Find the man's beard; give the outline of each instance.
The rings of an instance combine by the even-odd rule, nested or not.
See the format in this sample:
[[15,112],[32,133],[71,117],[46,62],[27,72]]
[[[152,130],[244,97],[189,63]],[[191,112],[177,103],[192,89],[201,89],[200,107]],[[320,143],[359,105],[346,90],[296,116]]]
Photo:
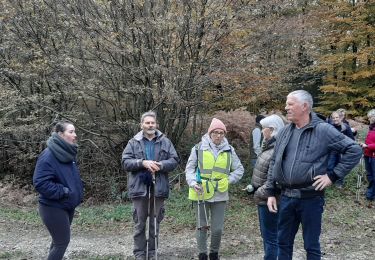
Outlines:
[[148,129],[145,131],[148,135],[152,135],[155,134],[156,130],[154,129]]

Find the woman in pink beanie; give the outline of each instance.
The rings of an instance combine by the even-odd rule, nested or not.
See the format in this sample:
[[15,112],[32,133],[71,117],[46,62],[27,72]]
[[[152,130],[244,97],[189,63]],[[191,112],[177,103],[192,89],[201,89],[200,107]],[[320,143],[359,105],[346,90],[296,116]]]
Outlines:
[[[225,136],[227,132],[225,125],[219,119],[213,118],[206,134],[202,137],[201,141],[192,148],[191,153],[186,166],[186,179],[189,186],[189,199],[197,202],[197,231],[196,235],[199,254],[199,260],[204,260],[208,259],[213,260],[219,259],[219,252],[224,222],[225,208],[229,199],[228,186],[237,182],[241,179],[244,172],[244,169],[234,149],[228,142]],[[208,229],[210,229],[211,240],[209,254],[207,246]]]

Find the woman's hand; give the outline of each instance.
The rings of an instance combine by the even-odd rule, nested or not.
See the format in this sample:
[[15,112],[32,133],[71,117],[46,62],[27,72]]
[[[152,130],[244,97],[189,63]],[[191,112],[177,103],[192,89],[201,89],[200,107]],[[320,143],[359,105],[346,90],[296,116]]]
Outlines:
[[199,194],[203,193],[203,189],[201,185],[197,183],[196,185],[195,183],[193,187],[195,191]]

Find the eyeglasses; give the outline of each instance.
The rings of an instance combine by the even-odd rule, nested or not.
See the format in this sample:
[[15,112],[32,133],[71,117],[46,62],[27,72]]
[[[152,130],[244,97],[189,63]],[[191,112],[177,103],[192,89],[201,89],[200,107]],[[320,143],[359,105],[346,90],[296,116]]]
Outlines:
[[213,135],[218,136],[224,136],[225,134],[225,132],[218,132],[214,131],[210,133]]

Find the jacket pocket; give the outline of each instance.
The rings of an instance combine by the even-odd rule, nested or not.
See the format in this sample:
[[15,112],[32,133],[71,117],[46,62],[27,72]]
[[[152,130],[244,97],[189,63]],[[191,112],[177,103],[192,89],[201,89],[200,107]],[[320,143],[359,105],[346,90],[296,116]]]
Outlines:
[[134,222],[134,223],[138,223],[138,219],[137,210],[134,208],[132,208],[132,218]]
[[168,174],[161,172],[156,175],[156,197],[158,197],[167,198],[169,195],[169,187]]
[[222,179],[218,181],[218,191],[220,192],[224,192],[228,191],[229,183],[229,179],[227,178],[222,178]]
[[303,168],[300,169],[300,173],[296,176],[295,181],[291,184],[293,184],[292,186],[296,188],[305,188],[312,185],[314,181],[314,177],[316,176],[316,173],[314,164],[310,164],[308,168],[304,170],[303,169]]
[[130,173],[129,178],[129,187],[128,185],[129,192],[128,194],[129,198],[140,197],[146,196],[147,191],[146,190],[146,185],[142,182],[140,177],[136,175],[138,174],[136,173]]
[[74,191],[70,190],[69,195],[66,197],[61,199],[60,202],[63,205],[64,209],[70,210],[75,208],[79,203],[76,201],[78,200],[77,195]]
[[165,148],[167,147],[162,146],[160,149],[159,153],[159,157],[158,159],[159,161],[166,160],[169,158],[169,153],[167,149]]

